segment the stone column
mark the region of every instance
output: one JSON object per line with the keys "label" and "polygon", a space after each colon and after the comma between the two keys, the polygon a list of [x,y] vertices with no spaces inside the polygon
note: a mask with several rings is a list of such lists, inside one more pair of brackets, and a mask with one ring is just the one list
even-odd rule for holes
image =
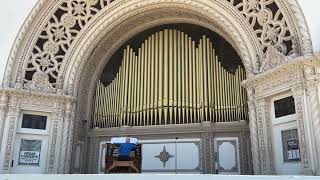
{"label": "stone column", "polygon": [[68,148],[67,155],[67,159],[65,173],[71,173],[72,154],[73,148],[74,133],[75,123],[75,116],[76,104],[74,103],[70,103],[72,104],[71,111],[71,116],[69,130]]}
{"label": "stone column", "polygon": [[18,98],[16,97],[10,97],[9,102],[8,108],[8,112],[5,118],[4,128],[3,133],[1,150],[0,159],[0,173],[9,173],[10,171],[12,157],[12,153],[13,149],[15,136],[19,112],[18,102]]}
{"label": "stone column", "polygon": [[261,166],[260,156],[259,149],[260,151],[259,144],[259,138],[258,133],[257,118],[256,109],[252,90],[248,90],[248,98],[249,120],[250,133],[251,145],[252,158],[253,168],[254,174],[261,174]]}
{"label": "stone column", "polygon": [[63,119],[63,111],[61,105],[63,103],[60,103],[56,102],[55,105],[56,109],[52,114],[52,125],[50,131],[50,137],[48,151],[48,156],[46,173],[54,174],[58,173],[59,157],[59,142],[61,142],[62,121]]}
{"label": "stone column", "polygon": [[319,95],[318,86],[319,82],[315,81],[310,81],[305,85],[307,85],[306,89],[307,91],[308,99],[308,103],[310,106],[310,112],[314,136],[314,141],[316,145],[316,155],[315,157],[317,158],[316,163],[316,169],[315,171],[316,175],[320,175],[320,108]]}
{"label": "stone column", "polygon": [[68,172],[67,168],[67,164],[68,156],[67,158],[68,152],[69,141],[70,131],[71,118],[72,108],[72,104],[69,102],[67,102],[65,106],[65,111],[63,120],[62,125],[62,133],[61,131],[62,136],[60,146],[61,147],[60,149],[59,164],[58,173],[62,173],[61,174]]}
{"label": "stone column", "polygon": [[252,158],[250,142],[250,135],[249,131],[240,131],[239,147],[240,151],[240,163],[241,163],[240,167],[241,171],[240,171],[242,175],[244,175],[253,174],[252,165]]}
{"label": "stone column", "polygon": [[[308,109],[305,105],[305,90],[302,84],[299,84],[295,86],[290,90],[292,91],[295,103],[295,108],[297,119],[297,126],[299,141],[300,150],[301,158],[301,162],[303,170],[303,174],[311,175],[312,174],[312,169],[310,153],[311,152],[310,145],[313,141],[310,137],[314,137],[312,129],[310,130],[311,126],[310,125],[312,124],[308,123],[308,118],[306,115],[308,111]],[[308,144],[307,139],[309,139],[309,143]]]}
{"label": "stone column", "polygon": [[[1,93],[0,96],[0,143],[2,142],[3,132],[6,118],[4,117],[6,117],[7,107],[7,102],[8,98],[6,94],[5,93]],[[0,152],[1,154],[1,150],[2,144],[0,144]]]}
{"label": "stone column", "polygon": [[88,152],[88,156],[87,169],[88,167],[87,173],[92,174],[96,174],[98,169],[99,157],[99,138],[97,137],[90,137],[88,143],[89,141]]}
{"label": "stone column", "polygon": [[215,173],[214,170],[214,165],[213,156],[214,152],[213,147],[213,138],[211,133],[204,133],[200,136],[202,136],[202,158],[201,158],[203,162],[202,161],[203,167],[203,173],[206,174],[210,174]]}
{"label": "stone column", "polygon": [[259,144],[260,164],[260,173],[270,175],[275,174],[273,151],[271,135],[271,125],[270,118],[269,105],[267,101],[263,98],[262,98],[255,101],[257,117],[257,122],[258,134]]}

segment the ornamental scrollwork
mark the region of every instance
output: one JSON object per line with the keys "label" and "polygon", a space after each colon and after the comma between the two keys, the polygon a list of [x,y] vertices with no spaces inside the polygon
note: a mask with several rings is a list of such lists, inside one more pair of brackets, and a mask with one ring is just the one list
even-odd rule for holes
{"label": "ornamental scrollwork", "polygon": [[[82,29],[90,20],[90,19],[102,9],[114,0],[63,0],[56,12],[51,17],[45,26],[34,45],[32,52],[30,53],[30,57],[27,63],[25,70],[26,71],[23,84],[25,89],[40,90],[34,87],[35,82],[34,78],[39,78],[40,75],[44,77],[43,74],[47,74],[50,85],[46,92],[56,92],[56,90],[52,90],[52,88],[56,89],[62,87],[57,87],[57,80],[61,72],[65,54],[67,53],[72,43]],[[42,87],[41,90],[45,90]]]}
{"label": "ornamental scrollwork", "polygon": [[[41,29],[36,40],[32,45],[32,50],[28,52],[26,65],[20,69],[22,76],[17,78],[17,84],[22,84],[24,88],[30,89],[30,82],[34,81],[35,73],[39,74],[43,73],[47,74],[50,86],[55,89],[48,92],[56,93],[58,89],[62,89],[63,79],[63,73],[67,67],[68,63],[65,57],[73,43],[85,26],[89,24],[92,19],[112,4],[116,2],[120,2],[120,0],[61,0],[56,2],[58,8],[49,17]],[[251,33],[257,40],[263,54],[262,59],[265,59],[269,47],[273,47],[285,56],[297,53],[298,42],[296,42],[296,31],[293,31],[294,26],[288,22],[288,15],[279,4],[280,0],[219,0],[226,5],[227,11],[231,8],[235,8],[243,18],[247,21],[247,25],[251,28]],[[153,1],[149,3],[157,3],[157,1]],[[39,89],[32,89],[37,91]]]}
{"label": "ornamental scrollwork", "polygon": [[277,49],[285,55],[289,55],[296,52],[293,48],[296,44],[291,31],[287,23],[286,16],[285,18],[284,14],[277,4],[276,0],[241,0],[243,1],[227,0],[236,7],[245,18],[252,28],[256,36],[260,43],[262,51],[266,54],[268,47],[272,46]]}

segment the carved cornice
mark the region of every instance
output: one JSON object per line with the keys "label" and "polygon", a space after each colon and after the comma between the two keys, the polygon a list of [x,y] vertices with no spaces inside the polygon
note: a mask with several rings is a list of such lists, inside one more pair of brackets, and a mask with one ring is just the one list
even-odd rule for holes
{"label": "carved cornice", "polygon": [[36,99],[40,101],[46,101],[47,103],[58,102],[68,102],[75,103],[77,100],[77,98],[73,96],[65,95],[59,95],[55,94],[38,92],[25,90],[19,90],[12,88],[2,88],[4,89],[0,89],[0,94],[6,94],[10,99],[15,98],[16,100],[14,101],[17,101],[23,99]]}
{"label": "carved cornice", "polygon": [[[260,74],[253,77],[249,78],[242,82],[242,85],[248,89],[254,89],[255,95],[256,97],[268,91],[271,92],[271,89],[285,87],[289,90],[291,86],[295,84],[304,82],[312,76],[313,77],[319,78],[319,73],[317,74],[313,73],[314,69],[320,68],[319,55],[313,55],[309,56],[301,56],[290,60],[275,68]],[[311,70],[307,69],[311,67]]]}

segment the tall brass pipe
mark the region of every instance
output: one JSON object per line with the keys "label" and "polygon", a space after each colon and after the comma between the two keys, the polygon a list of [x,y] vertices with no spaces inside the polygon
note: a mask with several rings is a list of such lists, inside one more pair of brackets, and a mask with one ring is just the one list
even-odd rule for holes
{"label": "tall brass pipe", "polygon": [[174,30],[173,35],[173,71],[173,82],[174,80],[173,87],[173,99],[174,115],[173,124],[177,124],[179,122],[177,121],[178,115],[178,79],[178,37],[179,35],[177,30]]}
{"label": "tall brass pipe", "polygon": [[177,82],[178,86],[177,90],[178,90],[177,96],[178,112],[178,124],[181,124],[181,105],[182,107],[181,98],[181,93],[182,89],[181,78],[181,66],[182,62],[181,53],[182,49],[181,38],[181,33],[182,32],[178,31],[177,40],[178,51],[177,56],[178,60],[177,58],[177,75],[178,79]]}
{"label": "tall brass pipe", "polygon": [[215,53],[212,42],[206,36],[202,36],[197,47],[190,37],[183,32],[175,30],[169,30],[165,29],[152,35],[146,39],[136,54],[131,47],[127,46],[123,53],[123,60],[118,72],[110,84],[105,87],[101,82],[98,82],[94,99],[93,109],[93,121],[92,126],[105,127],[112,127],[124,125],[142,126],[151,125],[169,124],[198,123],[202,121],[223,122],[236,121],[242,119],[247,119],[246,94],[243,88],[240,84],[245,78],[244,68],[238,67],[234,74],[232,74],[224,68]]}
{"label": "tall brass pipe", "polygon": [[159,100],[159,68],[159,33],[157,32],[155,36],[155,94],[154,101],[155,107],[154,111],[155,119],[155,124],[157,125],[161,124],[159,122],[159,118],[157,109],[161,109],[159,107],[158,99]]}
{"label": "tall brass pipe", "polygon": [[169,44],[168,49],[169,47],[168,56],[168,61],[169,77],[168,81],[169,83],[168,93],[169,97],[168,99],[169,117],[169,124],[173,124],[173,92],[174,94],[173,87],[174,78],[173,61],[173,42],[173,30],[169,30]]}
{"label": "tall brass pipe", "polygon": [[188,44],[189,54],[188,59],[190,60],[186,63],[188,63],[188,74],[187,72],[188,80],[188,87],[187,87],[189,91],[187,98],[188,97],[187,111],[188,110],[187,118],[191,120],[188,122],[192,123],[194,122],[192,116],[191,117],[192,111],[192,93],[193,88],[192,85],[192,60],[193,52],[192,45],[192,41],[191,37],[188,37]]}
{"label": "tall brass pipe", "polygon": [[193,53],[192,60],[192,73],[189,74],[192,74],[192,78],[193,82],[192,87],[193,90],[191,91],[193,92],[192,97],[193,97],[192,106],[193,110],[192,114],[192,119],[194,119],[194,122],[198,123],[197,114],[197,83],[196,74],[197,76],[196,59],[196,50],[195,43],[196,42],[192,41],[192,49]]}

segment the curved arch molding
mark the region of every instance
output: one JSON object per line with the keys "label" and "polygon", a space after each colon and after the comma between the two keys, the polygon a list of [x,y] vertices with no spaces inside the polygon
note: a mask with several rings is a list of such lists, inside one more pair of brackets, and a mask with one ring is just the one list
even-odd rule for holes
{"label": "curved arch molding", "polygon": [[[116,8],[121,9],[130,6],[134,8],[167,3],[171,4],[175,3],[184,5],[198,10],[201,9],[205,12],[210,13],[210,6],[218,6],[233,15],[220,18],[220,23],[239,21],[242,25],[238,28],[244,30],[250,39],[251,47],[255,47],[254,51],[255,59],[246,45],[238,45],[237,40],[241,43],[240,31],[233,31],[230,35],[236,49],[240,49],[240,56],[246,68],[247,73],[249,77],[267,70],[265,59],[268,59],[272,54],[295,57],[313,52],[309,32],[303,15],[298,4],[295,0],[290,1],[282,0],[218,0],[214,2],[210,1],[188,0],[147,0],[142,2],[134,0],[54,0],[48,1],[40,0],[26,21],[17,38],[8,62],[3,83],[5,87],[12,87],[49,93],[59,93],[64,87],[65,76],[70,64],[75,56],[69,56],[74,50],[74,42],[85,43],[88,39],[81,39],[84,32],[98,24],[101,17]],[[229,24],[224,31],[229,31],[233,28],[237,28]],[[212,16],[217,16],[216,12]]]}

